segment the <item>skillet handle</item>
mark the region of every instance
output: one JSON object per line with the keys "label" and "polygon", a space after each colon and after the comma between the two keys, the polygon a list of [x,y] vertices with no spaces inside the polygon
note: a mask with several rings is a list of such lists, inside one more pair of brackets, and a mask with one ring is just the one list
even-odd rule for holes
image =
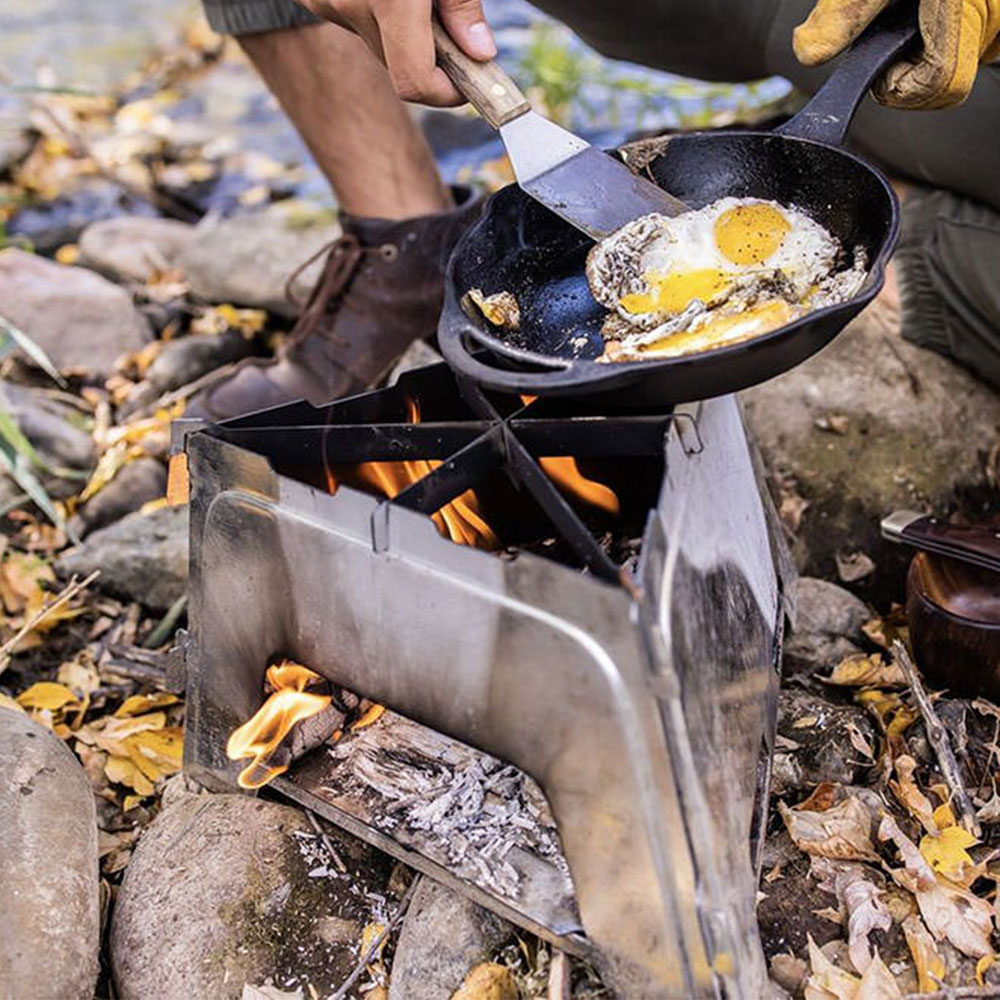
{"label": "skillet handle", "polygon": [[835,71],[800,112],[775,131],[781,135],[818,141],[832,145],[841,145],[856,111],[872,84],[883,71],[920,39],[916,0],[902,0],[884,11],[865,31],[842,58]]}

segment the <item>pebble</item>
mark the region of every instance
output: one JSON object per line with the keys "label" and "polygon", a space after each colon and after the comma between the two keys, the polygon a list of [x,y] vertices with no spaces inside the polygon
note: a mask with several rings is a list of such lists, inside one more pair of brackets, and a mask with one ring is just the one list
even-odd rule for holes
{"label": "pebble", "polygon": [[195,226],[178,221],[160,218],[126,217],[100,221],[89,225],[82,233],[79,244],[81,263],[98,271],[115,281],[141,283],[147,281],[156,273],[171,269],[182,251],[194,236]]}

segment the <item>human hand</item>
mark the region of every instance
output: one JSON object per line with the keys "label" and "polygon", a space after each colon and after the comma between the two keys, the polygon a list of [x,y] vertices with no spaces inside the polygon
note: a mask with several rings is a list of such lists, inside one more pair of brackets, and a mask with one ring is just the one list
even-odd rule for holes
{"label": "human hand", "polygon": [[[919,20],[924,49],[912,57],[893,64],[873,88],[874,95],[882,103],[893,107],[911,109],[932,109],[962,103],[971,91],[980,62],[989,61],[1000,54],[1000,0],[920,0]],[[793,47],[798,60],[808,66],[824,63],[846,49],[888,4],[891,0],[818,0],[807,20],[796,28],[793,37]]]}
{"label": "human hand", "polygon": [[481,0],[410,0],[298,0],[301,4],[318,17],[344,26],[361,36],[387,68],[396,91],[402,99],[437,106],[449,106],[464,103],[463,98],[436,62],[431,26],[432,5],[451,37],[466,54],[479,61],[491,60],[496,54],[496,45],[483,13]]}

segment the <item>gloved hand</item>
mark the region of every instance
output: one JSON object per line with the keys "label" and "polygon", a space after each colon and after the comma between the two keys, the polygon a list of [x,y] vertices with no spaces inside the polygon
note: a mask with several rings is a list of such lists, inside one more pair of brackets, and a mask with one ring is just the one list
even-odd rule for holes
{"label": "gloved hand", "polygon": [[[924,49],[910,60],[904,59],[891,66],[873,88],[876,99],[889,106],[911,109],[931,109],[961,103],[970,93],[980,63],[1000,56],[1000,0],[920,0],[919,20]],[[844,50],[888,4],[890,0],[818,0],[807,20],[797,27],[793,36],[793,49],[799,61],[808,66],[824,63]]]}

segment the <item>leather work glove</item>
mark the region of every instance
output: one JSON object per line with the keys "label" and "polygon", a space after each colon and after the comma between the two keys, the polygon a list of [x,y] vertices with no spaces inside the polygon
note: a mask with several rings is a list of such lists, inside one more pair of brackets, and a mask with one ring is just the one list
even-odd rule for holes
{"label": "leather work glove", "polygon": [[[971,91],[979,63],[1000,56],[1000,0],[920,0],[919,21],[924,49],[911,59],[904,59],[891,66],[873,88],[874,95],[882,103],[893,107],[911,109],[933,109],[961,103]],[[887,0],[818,0],[807,20],[796,28],[793,37],[793,49],[800,62],[808,66],[824,63],[844,50],[891,1]]]}

